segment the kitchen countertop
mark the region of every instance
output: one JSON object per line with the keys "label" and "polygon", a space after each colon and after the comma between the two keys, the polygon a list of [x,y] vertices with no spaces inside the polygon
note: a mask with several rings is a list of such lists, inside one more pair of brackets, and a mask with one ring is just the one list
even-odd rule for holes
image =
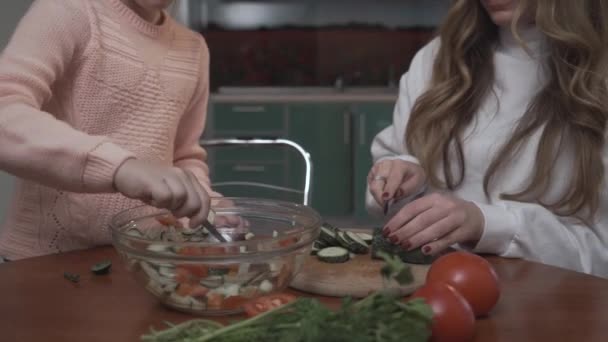
{"label": "kitchen countertop", "polygon": [[328,87],[244,87],[240,88],[232,87],[227,87],[211,94],[211,100],[215,103],[220,103],[265,102],[263,103],[274,102],[280,103],[287,102],[395,102],[399,91],[395,88],[375,87],[358,87],[339,89]]}

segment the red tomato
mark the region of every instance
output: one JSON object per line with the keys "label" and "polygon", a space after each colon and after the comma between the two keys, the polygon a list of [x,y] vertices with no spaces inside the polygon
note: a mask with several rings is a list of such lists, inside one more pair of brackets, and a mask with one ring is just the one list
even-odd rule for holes
{"label": "red tomato", "polygon": [[463,252],[453,252],[440,257],[431,266],[427,275],[426,283],[446,283],[450,285],[455,289],[468,301],[477,317],[487,315],[497,303],[500,295],[498,278],[494,270],[488,261],[474,254]]}
{"label": "red tomato", "polygon": [[454,289],[450,285],[438,283],[428,284],[416,291],[411,298],[424,298],[426,302],[432,309],[434,315],[432,325],[432,334],[431,341],[436,342],[465,342],[473,339],[475,331],[475,317],[471,307],[465,299]]}
{"label": "red tomato", "polygon": [[281,306],[289,303],[296,300],[298,298],[294,295],[283,293],[278,293],[260,297],[249,302],[243,306],[244,309],[248,317],[253,317],[264,312],[277,308]]}

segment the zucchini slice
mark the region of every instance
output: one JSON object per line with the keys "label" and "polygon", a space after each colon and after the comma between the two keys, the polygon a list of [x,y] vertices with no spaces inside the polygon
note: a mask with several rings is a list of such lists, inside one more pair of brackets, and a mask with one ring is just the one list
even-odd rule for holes
{"label": "zucchini slice", "polygon": [[359,237],[369,245],[373,240],[373,236],[371,234],[365,233],[356,233]]}
{"label": "zucchini slice", "polygon": [[310,254],[312,255],[316,255],[320,249],[317,245],[315,241],[312,246]]}
{"label": "zucchini slice", "polygon": [[[347,232],[343,232],[341,231],[337,233],[337,238],[341,246],[351,252],[357,254],[364,254],[368,252],[369,246],[361,239],[357,237],[355,233]],[[352,237],[355,236],[356,238]]]}
{"label": "zucchini slice", "polygon": [[103,275],[109,273],[110,269],[112,265],[112,261],[106,260],[92,266],[91,269],[92,272],[97,275]]}
{"label": "zucchini slice", "polygon": [[342,263],[347,262],[350,258],[349,252],[345,248],[339,247],[329,247],[322,249],[317,252],[317,257],[320,261],[328,263]]}
{"label": "zucchini slice", "polygon": [[369,245],[355,233],[351,232],[346,232],[344,235],[345,239],[348,240],[350,248],[348,249],[352,252],[356,254],[366,254],[369,250]]}
{"label": "zucchini slice", "polygon": [[323,241],[328,246],[338,246],[340,245],[337,239],[337,234],[338,230],[332,226],[325,223],[321,226],[321,231],[318,240]]}
{"label": "zucchini slice", "polygon": [[329,247],[333,247],[329,245],[324,241],[318,240],[317,240],[313,242],[313,248],[315,248],[315,246],[318,250]]}

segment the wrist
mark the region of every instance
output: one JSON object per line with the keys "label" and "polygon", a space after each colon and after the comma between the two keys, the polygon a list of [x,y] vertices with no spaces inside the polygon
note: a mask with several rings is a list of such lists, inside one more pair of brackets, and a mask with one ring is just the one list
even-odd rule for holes
{"label": "wrist", "polygon": [[119,192],[119,188],[117,184],[125,170],[127,170],[134,164],[132,163],[138,160],[134,157],[131,157],[126,159],[117,167],[113,177],[113,181],[112,184],[114,191]]}
{"label": "wrist", "polygon": [[481,239],[483,235],[485,224],[485,219],[483,214],[481,210],[475,203],[471,202],[467,202],[469,210],[471,216],[471,220],[472,232],[469,240],[467,243],[472,245],[476,245]]}

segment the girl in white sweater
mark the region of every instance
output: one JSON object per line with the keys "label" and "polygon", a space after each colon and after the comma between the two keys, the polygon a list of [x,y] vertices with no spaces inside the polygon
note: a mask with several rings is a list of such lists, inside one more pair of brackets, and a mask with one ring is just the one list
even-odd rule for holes
{"label": "girl in white sweater", "polygon": [[408,250],[420,248],[427,254],[436,254],[451,246],[508,257],[523,258],[608,278],[608,189],[605,166],[608,154],[605,148],[608,113],[608,0],[557,1],[551,0],[455,0],[437,37],[415,56],[408,73],[402,77],[393,123],[376,137],[372,146],[372,153],[375,163],[368,177],[368,209],[377,212],[388,203],[392,203],[392,216],[384,230],[385,235]]}

